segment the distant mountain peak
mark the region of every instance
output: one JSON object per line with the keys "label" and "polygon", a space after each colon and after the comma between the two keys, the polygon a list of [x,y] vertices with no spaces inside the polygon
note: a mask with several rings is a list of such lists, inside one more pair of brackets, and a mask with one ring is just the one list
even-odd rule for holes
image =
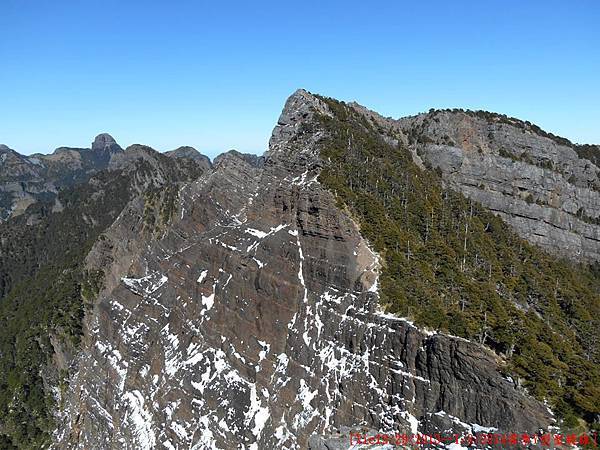
{"label": "distant mountain peak", "polygon": [[185,157],[194,159],[202,156],[198,150],[193,147],[189,146],[181,146],[175,149],[165,152],[166,155],[174,157]]}
{"label": "distant mountain peak", "polygon": [[202,166],[206,169],[209,169],[212,165],[211,159],[201,153],[193,147],[189,146],[182,146],[178,148],[170,151],[165,152],[165,156],[166,155],[173,158],[181,158],[188,159],[194,161]]}
{"label": "distant mountain peak", "polygon": [[95,138],[90,149],[95,150],[103,150],[110,149],[108,150],[118,151],[123,149],[117,144],[115,140],[110,134],[106,133],[101,133]]}
{"label": "distant mountain peak", "polygon": [[225,161],[233,159],[237,159],[242,160],[254,167],[261,167],[264,162],[265,157],[247,153],[242,153],[234,149],[232,149],[219,155],[215,158],[213,162],[215,166]]}

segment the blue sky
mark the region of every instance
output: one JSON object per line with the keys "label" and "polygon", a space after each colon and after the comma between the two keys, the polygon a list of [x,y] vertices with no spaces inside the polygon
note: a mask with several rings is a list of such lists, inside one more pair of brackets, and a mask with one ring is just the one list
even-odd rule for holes
{"label": "blue sky", "polygon": [[23,153],[48,152],[59,146],[88,146],[97,132],[110,132],[122,146],[141,142],[162,151],[189,144],[211,157],[230,148],[262,154],[287,96],[299,87],[348,101],[354,100],[393,118],[417,113],[433,107],[455,107],[492,110],[532,121],[547,130],[577,142],[600,143],[600,4],[599,0],[547,1],[454,1],[400,2],[333,1],[223,2],[179,1],[44,1],[0,0],[0,141]]}

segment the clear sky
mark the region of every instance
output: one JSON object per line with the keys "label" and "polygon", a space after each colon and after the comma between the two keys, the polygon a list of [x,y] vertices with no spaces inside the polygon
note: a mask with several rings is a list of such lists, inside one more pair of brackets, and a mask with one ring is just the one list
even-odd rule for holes
{"label": "clear sky", "polygon": [[554,0],[335,1],[281,0],[276,2],[73,0],[0,0],[0,141],[23,153],[48,152],[59,146],[88,146],[96,133],[110,132],[122,146],[141,142],[162,151],[189,144],[211,157],[230,148],[262,154],[286,98],[298,87],[344,100],[354,100],[393,118],[434,108],[455,107],[492,110],[532,121],[547,130],[577,142],[600,143],[600,0]]}

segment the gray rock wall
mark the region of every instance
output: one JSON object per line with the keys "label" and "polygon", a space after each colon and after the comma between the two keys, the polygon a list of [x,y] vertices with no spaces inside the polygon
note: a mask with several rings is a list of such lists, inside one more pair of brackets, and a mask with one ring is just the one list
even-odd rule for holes
{"label": "gray rock wall", "polygon": [[442,171],[443,178],[448,186],[479,202],[500,216],[523,237],[553,254],[580,261],[594,261],[600,259],[600,188],[599,169],[591,161],[579,157],[573,148],[536,133],[521,122],[508,123],[461,112],[443,111],[389,122],[404,133],[411,148],[427,164]]}

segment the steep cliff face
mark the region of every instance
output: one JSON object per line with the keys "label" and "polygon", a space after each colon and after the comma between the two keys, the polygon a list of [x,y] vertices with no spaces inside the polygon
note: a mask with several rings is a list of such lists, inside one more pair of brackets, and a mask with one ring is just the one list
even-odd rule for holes
{"label": "steep cliff face", "polygon": [[406,320],[381,312],[378,306],[381,259],[372,251],[355,222],[317,178],[325,162],[320,157],[321,143],[327,136],[316,115],[335,118],[326,103],[302,90],[290,97],[275,129],[264,162],[231,152],[217,159],[213,170],[177,190],[174,210],[159,227],[148,227],[146,216],[148,200],[141,196],[130,202],[86,258],[86,269],[103,272],[104,283],[85,319],[82,348],[71,365],[69,388],[59,396],[58,426],[54,436],[54,448],[331,448],[340,433],[360,429],[430,433],[441,431],[471,432],[486,427],[509,431],[534,431],[553,422],[547,408],[527,395],[501,374],[502,360],[484,347],[456,337],[420,330]]}
{"label": "steep cliff face", "polygon": [[597,261],[600,257],[600,169],[589,159],[580,156],[586,154],[580,148],[563,139],[548,135],[529,123],[493,114],[456,111],[435,111],[430,113],[389,122],[398,126],[415,153],[429,166],[440,169],[449,186],[492,210],[513,227],[522,237],[554,254],[580,261]]}

